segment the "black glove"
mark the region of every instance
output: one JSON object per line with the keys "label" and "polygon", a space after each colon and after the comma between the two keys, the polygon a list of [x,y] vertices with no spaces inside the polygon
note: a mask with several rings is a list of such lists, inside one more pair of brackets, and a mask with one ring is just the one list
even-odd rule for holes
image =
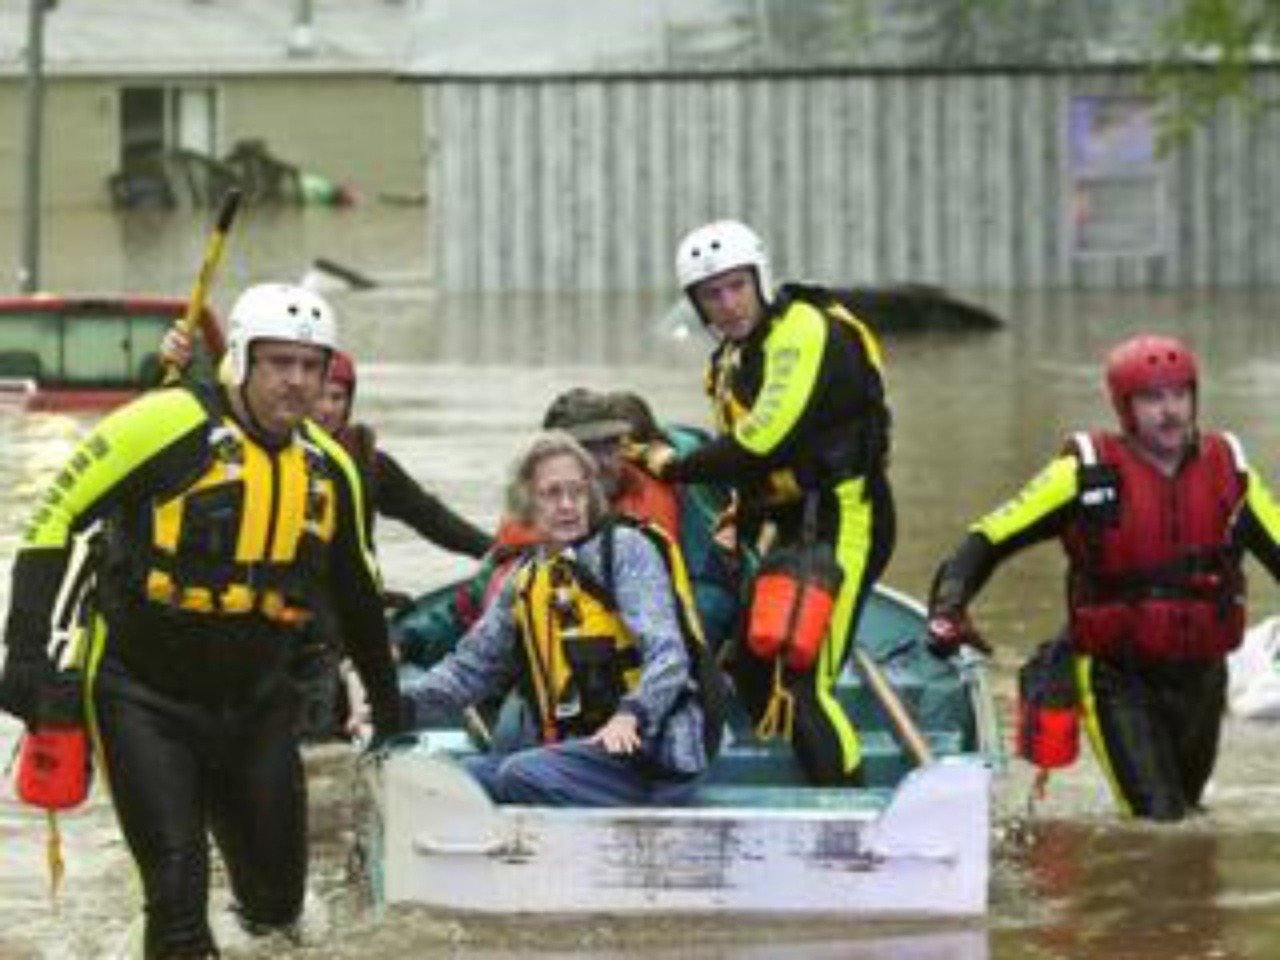
{"label": "black glove", "polygon": [[50,611],[53,607],[66,571],[69,551],[65,548],[26,548],[19,551],[14,560],[10,591],[11,603],[3,632],[6,657],[3,672],[0,676],[0,709],[21,719],[30,727],[35,723],[42,690],[54,680],[56,671],[46,652],[50,634]]}
{"label": "black glove", "polygon": [[0,709],[21,719],[29,728],[34,725],[40,714],[45,691],[55,688],[57,684],[57,675],[51,663],[43,656],[22,656],[11,648],[4,669],[0,677]]}
{"label": "black glove", "polygon": [[991,647],[973,626],[966,612],[962,611],[944,611],[930,614],[927,625],[929,650],[935,655],[943,658],[955,655],[963,645],[968,645],[987,655],[992,653]]}

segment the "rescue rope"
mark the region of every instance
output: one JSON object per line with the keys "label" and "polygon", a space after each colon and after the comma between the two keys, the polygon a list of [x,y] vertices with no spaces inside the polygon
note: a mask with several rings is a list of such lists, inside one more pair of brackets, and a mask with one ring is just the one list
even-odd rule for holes
{"label": "rescue rope", "polygon": [[47,834],[46,841],[46,857],[49,874],[50,888],[50,900],[56,905],[61,885],[65,872],[65,865],[62,852],[62,839],[56,811],[51,809],[46,811]]}
{"label": "rescue rope", "polygon": [[756,736],[763,740],[782,738],[790,742],[793,734],[795,711],[795,699],[793,693],[787,689],[783,681],[783,664],[780,657],[774,660],[774,672],[772,688],[767,706],[755,730]]}
{"label": "rescue rope", "polygon": [[1032,810],[1035,805],[1044,801],[1047,795],[1047,787],[1051,772],[1049,768],[1039,767],[1031,788],[1028,804],[1028,811]]}

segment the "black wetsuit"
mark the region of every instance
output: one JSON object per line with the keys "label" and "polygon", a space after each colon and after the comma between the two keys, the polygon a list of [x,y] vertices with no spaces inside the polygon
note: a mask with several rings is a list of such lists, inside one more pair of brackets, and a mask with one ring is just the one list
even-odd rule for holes
{"label": "black wetsuit", "polygon": [[[1222,655],[1182,657],[1171,651],[1157,657],[1118,647],[1113,652],[1088,655],[1077,652],[1075,666],[1086,731],[1122,814],[1159,820],[1179,820],[1197,807],[1215,764],[1228,675]],[[1092,523],[1114,525],[1117,519],[1094,514],[1114,508],[1096,496],[1094,473],[1074,447],[1051,462],[1013,498],[973,524],[958,549],[939,567],[930,601],[931,615],[948,615],[964,610],[1001,562],[1019,550],[1054,537],[1089,537]],[[1241,491],[1222,513],[1228,518],[1229,562],[1237,573],[1243,551],[1250,552],[1280,580],[1280,509],[1258,474],[1240,463]],[[1160,481],[1161,531],[1151,530],[1144,540],[1177,539],[1190,524],[1180,512],[1192,498],[1185,476],[1192,461],[1204,455],[1199,445],[1189,451],[1178,474]],[[1130,584],[1128,602],[1137,607],[1145,596],[1181,597],[1174,583]],[[1120,483],[1116,509],[1126,509],[1126,491]],[[1174,581],[1176,568],[1163,574]],[[1081,638],[1071,638],[1079,652]]]}
{"label": "black wetsuit", "polygon": [[[785,672],[783,681],[795,705],[791,742],[808,779],[815,784],[848,784],[860,778],[861,748],[854,726],[832,693],[837,678],[847,662],[865,598],[889,561],[895,540],[895,513],[887,471],[889,425],[879,344],[868,328],[845,311],[821,288],[783,286],[765,318],[743,342],[724,342],[712,356],[707,381],[721,430],[713,441],[675,460],[665,478],[681,483],[714,482],[733,484],[738,494],[740,534],[750,543],[765,519],[776,524],[775,550],[809,540],[828,547],[844,576],[817,662],[809,670]],[[747,653],[736,660],[734,671],[740,695],[757,721],[775,702],[775,665]],[[807,504],[814,521],[806,534],[804,519]]]}
{"label": "black wetsuit", "polygon": [[29,719],[38,702],[52,608],[67,566],[73,536],[98,519],[104,522],[83,656],[107,779],[126,841],[142,875],[147,914],[146,957],[202,957],[216,955],[207,919],[210,831],[219,845],[240,915],[251,928],[294,923],[302,910],[307,862],[306,789],[294,731],[296,692],[285,670],[306,613],[324,593],[353,641],[347,649],[369,692],[376,731],[385,736],[399,727],[399,706],[375,566],[364,541],[360,481],[346,453],[329,437],[307,424],[280,446],[267,445],[228,416],[218,399],[177,389],[152,392],[107,417],[94,428],[45,494],[15,561],[6,638],[9,655],[0,689],[0,706]]}

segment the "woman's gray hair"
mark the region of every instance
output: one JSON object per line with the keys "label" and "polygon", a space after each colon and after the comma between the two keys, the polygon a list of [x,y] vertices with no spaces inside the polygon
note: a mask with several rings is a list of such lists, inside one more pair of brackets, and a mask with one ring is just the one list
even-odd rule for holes
{"label": "woman's gray hair", "polygon": [[534,518],[534,500],[533,477],[541,463],[556,456],[567,455],[575,458],[583,469],[588,488],[588,517],[590,526],[594,528],[608,512],[608,503],[601,484],[598,467],[593,456],[569,434],[562,430],[548,430],[536,434],[528,446],[513,462],[506,492],[506,506],[509,514],[524,523],[531,524]]}

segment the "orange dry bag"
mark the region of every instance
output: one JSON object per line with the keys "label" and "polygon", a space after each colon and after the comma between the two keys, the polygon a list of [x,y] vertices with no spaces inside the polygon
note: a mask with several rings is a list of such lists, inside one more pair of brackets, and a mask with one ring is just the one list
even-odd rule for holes
{"label": "orange dry bag", "polygon": [[1018,687],[1017,754],[1045,771],[1070,766],[1077,759],[1079,738],[1078,696],[1071,645],[1064,638],[1043,643],[1019,670]]}
{"label": "orange dry bag", "polygon": [[844,574],[827,549],[818,543],[800,546],[780,548],[770,552],[761,562],[754,584],[747,633],[747,646],[759,658],[767,660],[782,656],[787,667],[795,672],[809,669],[816,659],[828,627]]}
{"label": "orange dry bag", "polygon": [[71,809],[83,802],[88,793],[89,769],[88,740],[83,717],[82,686],[78,672],[64,672],[43,693],[34,728],[24,734],[20,748],[16,786],[18,796],[23,802],[48,810]]}

